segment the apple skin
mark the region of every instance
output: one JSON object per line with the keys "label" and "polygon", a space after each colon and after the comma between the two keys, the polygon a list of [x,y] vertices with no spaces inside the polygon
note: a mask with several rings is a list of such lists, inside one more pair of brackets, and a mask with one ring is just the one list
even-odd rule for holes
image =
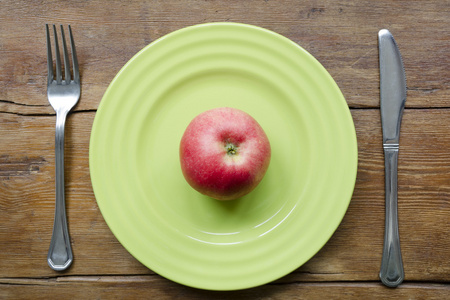
{"label": "apple skin", "polygon": [[179,153],[182,172],[189,185],[199,192],[215,199],[222,200],[230,200],[239,198],[249,193],[260,183],[268,168],[271,156],[271,149],[269,141],[264,131],[255,119],[245,112],[234,108],[223,107],[209,110],[202,113],[193,119],[186,129],[181,139]]}

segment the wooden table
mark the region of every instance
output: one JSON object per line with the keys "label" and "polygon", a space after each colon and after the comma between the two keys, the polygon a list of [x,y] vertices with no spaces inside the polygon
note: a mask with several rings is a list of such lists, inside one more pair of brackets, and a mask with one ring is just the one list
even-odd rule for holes
{"label": "wooden table", "polygon": [[[195,299],[274,299],[383,298],[450,299],[450,242],[449,235],[450,201],[450,97],[448,89],[450,74],[450,2],[444,0],[416,1],[237,1],[18,1],[3,0],[0,6],[0,298],[24,298],[47,299],[56,297],[82,299],[94,298]],[[252,289],[229,292],[203,291],[179,285],[159,276],[141,264],[126,251],[109,230],[98,208],[91,185],[88,161],[89,140],[92,123],[102,96],[114,76],[127,61],[142,48],[161,36],[190,25],[218,21],[247,23],[270,29],[296,42],[316,57],[331,74],[343,92],[351,111],[358,138],[359,164],[355,189],[347,214],[331,239],[312,259],[292,273],[274,282]],[[76,38],[82,83],[82,94],[77,108],[68,116],[66,131],[66,199],[70,234],[75,260],[68,271],[59,273],[49,269],[46,259],[53,224],[54,202],[54,132],[55,114],[46,97],[46,45],[44,31],[44,23],[71,24]],[[408,88],[408,95],[401,131],[398,182],[399,216],[401,243],[406,279],[400,287],[393,289],[383,286],[378,279],[384,232],[384,160],[381,141],[377,31],[387,27],[395,37],[404,59]]]}

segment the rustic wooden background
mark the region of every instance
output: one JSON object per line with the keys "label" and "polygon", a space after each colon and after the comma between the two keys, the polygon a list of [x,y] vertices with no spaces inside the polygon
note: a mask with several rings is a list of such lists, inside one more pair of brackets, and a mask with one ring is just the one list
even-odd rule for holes
{"label": "rustic wooden background", "polygon": [[[383,298],[450,299],[450,241],[449,237],[450,203],[450,99],[449,94],[450,4],[448,0],[402,1],[335,1],[331,0],[289,1],[258,0],[202,1],[198,0],[174,1],[20,1],[2,0],[0,4],[0,299],[97,298],[208,299],[276,299]],[[356,126],[359,152],[359,167],[354,195],[344,220],[332,238],[318,254],[294,272],[270,284],[248,290],[229,292],[204,291],[181,286],[159,276],[139,263],[119,244],[106,225],[96,203],[90,181],[88,162],[89,135],[96,110],[107,86],[123,65],[142,48],[161,36],[190,25],[217,21],[241,22],[264,27],[288,37],[314,55],[332,75],[346,98]],[[401,131],[399,166],[399,215],[401,244],[406,280],[399,288],[385,288],[378,280],[384,229],[384,162],[381,141],[377,31],[385,27],[393,33],[403,56],[407,78],[408,96]],[[46,97],[46,46],[44,32],[44,23],[71,24],[75,36],[82,81],[82,94],[78,106],[68,118],[66,130],[66,196],[70,235],[75,259],[70,269],[62,274],[47,267],[46,257],[52,231],[54,207],[54,132],[55,114]]]}

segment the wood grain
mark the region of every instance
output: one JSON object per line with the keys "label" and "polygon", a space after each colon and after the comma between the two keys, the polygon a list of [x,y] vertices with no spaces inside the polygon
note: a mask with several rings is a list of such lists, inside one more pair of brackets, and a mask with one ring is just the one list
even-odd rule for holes
{"label": "wood grain", "polygon": [[334,299],[338,298],[353,299],[424,299],[437,300],[446,299],[450,293],[450,286],[442,284],[433,284],[429,285],[417,284],[405,284],[396,289],[390,289],[378,283],[351,283],[347,284],[337,283],[300,283],[269,285],[241,291],[221,292],[199,290],[182,286],[178,286],[174,283],[151,276],[135,276],[127,278],[106,277],[98,276],[94,277],[66,277],[59,280],[50,279],[44,280],[10,280],[0,291],[0,297],[11,299],[28,299],[31,294],[35,300],[52,298],[73,299],[148,299],[210,299],[258,299],[262,300],[283,299]]}
{"label": "wood grain", "polygon": [[[53,276],[54,272],[47,268],[45,259],[51,231],[54,206],[54,160],[53,147],[54,137],[54,116],[29,117],[2,113],[0,117],[2,136],[7,138],[9,142],[0,146],[0,153],[10,153],[0,156],[0,230],[0,274],[6,277],[19,277],[23,276],[40,277]],[[450,151],[446,145],[450,144],[448,119],[450,110],[436,109],[432,110],[407,110],[404,116],[399,163],[399,211],[401,242],[407,279],[417,281],[448,281],[450,277],[450,267],[447,263],[450,253],[450,241],[444,237],[448,234],[449,213]],[[378,109],[365,110],[357,109],[351,111],[356,126],[359,149],[359,165],[355,191],[347,215],[331,240],[312,260],[282,280],[287,281],[306,280],[311,281],[376,280],[380,263],[384,223],[384,165]],[[66,275],[125,274],[147,274],[151,272],[137,262],[116,240],[107,227],[98,209],[90,182],[88,159],[89,135],[95,113],[91,112],[73,113],[68,118],[66,136],[66,197],[72,244],[76,260]]]}
{"label": "wood grain", "polygon": [[71,24],[75,35],[82,80],[82,100],[76,110],[95,110],[107,86],[126,62],[145,46],[162,36],[178,29],[199,23],[225,21],[248,23],[272,30],[289,38],[307,50],[321,62],[337,82],[351,107],[379,107],[379,99],[377,31],[386,27],[394,34],[404,59],[408,89],[407,107],[450,107],[449,86],[449,34],[450,22],[448,16],[449,4],[445,1],[396,1],[394,5],[389,1],[351,1],[342,3],[334,1],[254,1],[139,1],[108,1],[108,6],[97,0],[85,2],[43,1],[30,1],[18,6],[16,1],[2,1],[0,5],[2,13],[2,21],[8,29],[0,32],[1,45],[0,68],[0,111],[5,111],[24,114],[48,114],[53,112],[46,100],[46,59],[44,31],[44,23]]}
{"label": "wood grain", "polygon": [[[217,0],[85,1],[5,1],[0,2],[0,146],[0,299],[86,298],[227,299],[297,299],[360,298],[445,299],[450,297],[450,242],[448,238],[450,215],[450,119],[449,70],[450,22],[448,1],[388,1],[274,0],[222,1]],[[135,260],[115,238],[107,226],[97,206],[90,181],[88,155],[90,132],[97,108],[108,85],[125,63],[144,47],[162,36],[186,26],[217,21],[246,23],[263,27],[286,36],[312,54],[330,73],[341,89],[351,110],[358,138],[358,171],[355,189],[348,211],[339,227],[326,245],[306,264],[275,282],[253,289],[231,292],[202,291],[179,285],[159,276]],[[384,231],[384,159],[381,143],[381,129],[379,105],[379,78],[377,32],[383,28],[389,29],[395,37],[403,57],[407,79],[408,97],[401,130],[399,164],[399,215],[401,246],[406,277],[405,283],[396,289],[385,288],[378,280]],[[74,112],[68,118],[66,132],[66,200],[74,262],[70,269],[59,274],[47,266],[46,257],[52,231],[54,208],[54,112],[46,98],[46,49],[44,23],[71,24],[75,36],[82,83],[82,96]]]}

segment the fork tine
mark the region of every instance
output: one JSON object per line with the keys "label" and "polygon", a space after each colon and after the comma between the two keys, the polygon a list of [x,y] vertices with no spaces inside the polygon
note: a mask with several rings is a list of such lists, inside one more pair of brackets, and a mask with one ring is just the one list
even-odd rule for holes
{"label": "fork tine", "polygon": [[58,42],[56,28],[54,24],[53,26],[55,46],[56,65],[56,80],[58,84],[61,84],[62,79],[61,70],[61,60],[60,55]]}
{"label": "fork tine", "polygon": [[70,70],[70,66],[69,57],[67,51],[66,41],[64,33],[64,30],[62,25],[60,25],[61,29],[61,37],[63,45],[63,55],[64,61],[65,77],[65,81],[66,83],[70,83],[71,79]]}
{"label": "fork tine", "polygon": [[52,55],[50,37],[48,24],[45,24],[46,28],[46,32],[47,50],[47,57],[48,75],[48,84],[50,84],[53,80],[53,66]]}
{"label": "fork tine", "polygon": [[72,26],[68,25],[71,48],[72,55],[73,71],[74,82],[79,83],[80,81],[79,71],[77,58],[74,40],[72,32],[71,27]]}

